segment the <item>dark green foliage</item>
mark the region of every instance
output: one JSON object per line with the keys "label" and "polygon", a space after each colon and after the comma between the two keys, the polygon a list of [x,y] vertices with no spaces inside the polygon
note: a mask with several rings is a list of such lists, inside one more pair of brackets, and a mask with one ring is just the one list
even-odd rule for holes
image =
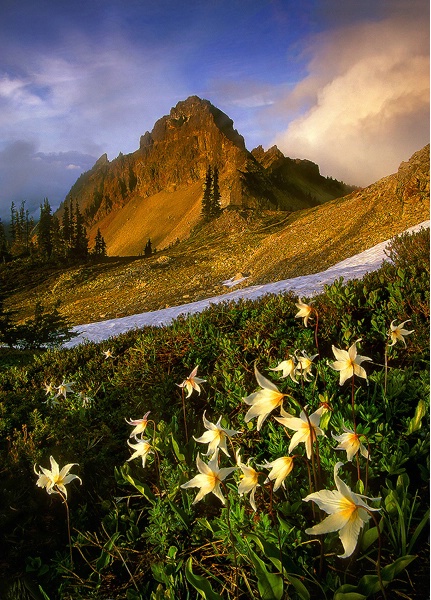
{"label": "dark green foliage", "polygon": [[101,233],[100,228],[98,228],[95,238],[95,243],[94,248],[92,254],[96,256],[101,257],[106,256],[107,253],[106,248],[106,243]]}
{"label": "dark green foliage", "polygon": [[60,315],[58,308],[59,304],[56,304],[50,312],[47,312],[41,303],[37,302],[35,308],[34,317],[25,321],[25,323],[17,325],[12,322],[12,315],[8,311],[0,310],[0,343],[8,345],[10,347],[20,348],[25,350],[32,349],[51,348],[60,346],[74,337],[73,333],[65,318]]}
{"label": "dark green foliage", "polygon": [[144,251],[144,255],[146,258],[151,257],[153,253],[151,240],[149,238],[146,244]]}
{"label": "dark green foliage", "polygon": [[202,202],[202,216],[205,221],[209,221],[220,216],[221,212],[222,212],[220,199],[221,197],[219,187],[219,176],[217,167],[212,168],[210,164],[207,169]]}
{"label": "dark green foliage", "polygon": [[[427,572],[426,555],[429,462],[429,282],[422,233],[409,249],[410,263],[403,258],[408,241],[396,242],[391,263],[361,280],[343,284],[340,280],[312,301],[319,314],[318,340],[321,359],[316,359],[311,383],[297,384],[269,370],[293,352],[316,353],[313,325],[306,328],[295,318],[297,298],[290,294],[215,306],[196,316],[181,318],[168,327],[132,331],[100,344],[86,344],[66,351],[51,350],[34,357],[33,363],[0,371],[0,447],[3,466],[0,474],[0,524],[5,540],[0,561],[12,579],[26,567],[51,598],[197,598],[197,589],[204,590],[207,598],[291,597],[292,599],[378,597],[379,582],[376,580],[377,532],[372,520],[357,544],[360,546],[351,560],[338,559],[340,542],[336,533],[321,537],[322,553],[318,541],[304,533],[307,527],[321,520],[302,499],[309,493],[309,472],[302,447],[295,448],[295,474],[274,494],[264,481],[268,471],[259,467],[268,458],[286,455],[290,441],[285,431],[269,417],[260,433],[253,422],[246,424],[243,398],[257,389],[254,366],[286,394],[285,408],[290,413],[307,404],[311,411],[326,402],[332,409],[325,415],[325,437],[319,437],[322,486],[333,490],[333,466],[336,459],[346,462],[330,434],[339,434],[343,425],[352,427],[351,388],[348,382],[340,387],[338,374],[329,366],[333,359],[331,345],[345,349],[362,337],[358,351],[374,360],[366,365],[368,384],[363,379],[355,383],[354,401],[359,432],[369,440],[372,461],[368,464],[366,493],[372,497],[382,496],[382,579],[388,584],[388,599],[395,589],[398,595],[420,600]],[[266,472],[256,493],[257,512],[252,511],[248,499],[238,497],[234,475],[222,489],[229,503],[224,508],[213,495],[192,506],[196,491],[178,487],[195,476],[197,451],[202,457],[207,447],[193,440],[204,432],[202,414],[215,423],[221,415],[223,426],[237,430],[242,460]],[[73,471],[83,479],[82,487],[73,481],[69,487],[74,566],[71,568],[68,555],[65,512],[59,497],[36,488],[33,464],[47,466],[51,453],[61,465],[78,462]],[[150,454],[144,470],[140,460],[128,461],[132,450],[126,444],[131,428],[124,419],[140,419],[150,409],[145,437],[156,441],[157,453]],[[387,333],[391,321],[411,320],[407,348],[400,343],[389,349]],[[200,395],[195,392],[187,399],[178,385],[198,366],[198,376],[206,380]],[[44,384],[71,383],[73,391],[65,398],[45,391]],[[357,485],[356,464],[345,463],[341,478],[352,488]],[[222,455],[223,467],[235,461]],[[102,352],[110,348],[113,358],[106,359]],[[385,354],[389,363],[386,381],[384,371]],[[361,471],[365,480],[365,464],[361,456]]]}

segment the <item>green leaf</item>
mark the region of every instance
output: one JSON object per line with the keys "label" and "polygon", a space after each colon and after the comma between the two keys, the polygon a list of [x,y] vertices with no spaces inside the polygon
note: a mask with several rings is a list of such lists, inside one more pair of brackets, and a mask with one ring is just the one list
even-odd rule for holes
{"label": "green leaf", "polygon": [[262,600],[281,600],[283,596],[283,590],[284,586],[282,576],[269,572],[265,564],[256,554],[251,548],[249,548],[250,558],[255,568],[256,575],[258,580],[258,589]]}
{"label": "green leaf", "polygon": [[381,571],[381,576],[384,581],[391,581],[415,559],[416,559],[416,555],[407,555],[399,558],[391,564],[384,567]]}
{"label": "green leaf", "polygon": [[175,455],[180,462],[185,462],[185,455],[180,451],[178,443],[172,434],[171,438],[173,449]]}
{"label": "green leaf", "polygon": [[409,423],[407,430],[407,436],[414,432],[420,429],[422,425],[422,418],[427,414],[426,405],[423,400],[419,400],[419,402],[416,408],[415,413]]}
{"label": "green leaf", "polygon": [[[384,585],[388,584],[417,557],[413,555],[407,555],[398,559],[393,563],[384,567],[381,571],[381,577]],[[378,576],[376,575],[365,575],[360,580],[357,589],[367,597],[378,592],[381,588]]]}
{"label": "green leaf", "polygon": [[211,585],[207,579],[199,575],[195,575],[192,570],[192,559],[190,556],[186,564],[185,569],[185,573],[187,581],[192,585],[205,600],[223,600],[221,596],[212,589]]}
{"label": "green leaf", "polygon": [[[364,595],[354,591],[350,591],[344,592],[337,591],[334,596],[334,600],[366,600],[367,596],[364,596]],[[354,589],[357,589],[353,586],[348,586]]]}
{"label": "green leaf", "polygon": [[310,600],[310,595],[307,589],[304,585],[301,580],[288,574],[287,577],[288,582],[294,587],[301,600]]}
{"label": "green leaf", "polygon": [[430,516],[430,510],[428,509],[425,514],[421,521],[416,528],[414,533],[410,540],[410,542],[408,548],[408,552],[410,553],[416,542],[421,532],[429,520]]}
{"label": "green leaf", "polygon": [[362,538],[361,547],[362,551],[366,551],[378,538],[379,531],[380,528],[380,533],[383,529],[383,518],[379,525],[379,529],[376,527],[371,528],[365,532]]}
{"label": "green leaf", "polygon": [[129,465],[124,465],[118,469],[115,469],[117,481],[118,481],[120,475],[124,481],[128,482],[144,496],[148,500],[152,503],[156,502],[156,497],[146,483],[142,483],[135,480],[131,474]]}

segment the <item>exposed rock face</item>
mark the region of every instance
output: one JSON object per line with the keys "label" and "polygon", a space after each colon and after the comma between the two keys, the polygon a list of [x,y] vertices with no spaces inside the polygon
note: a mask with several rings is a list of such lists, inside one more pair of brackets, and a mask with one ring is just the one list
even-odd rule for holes
{"label": "exposed rock face", "polygon": [[[118,243],[117,237],[124,234],[124,219],[130,220],[129,229],[133,228],[134,212],[137,218],[148,220],[148,228],[139,227],[139,236],[150,237],[158,245],[172,242],[165,228],[177,229],[177,237],[186,237],[199,218],[200,208],[196,190],[203,184],[208,166],[218,167],[222,207],[233,206],[248,208],[296,210],[313,206],[342,195],[349,191],[346,186],[320,176],[318,166],[311,162],[287,159],[275,146],[266,152],[260,147],[251,153],[246,149],[244,139],[234,128],[232,120],[208,101],[192,96],[171,109],[170,113],[157,121],[152,130],[141,136],[138,150],[128,155],[121,154],[110,162],[105,154],[97,161],[92,169],[80,177],[71,189],[66,200],[78,201],[92,238],[99,226],[108,246],[108,253],[127,253],[131,251],[129,243]],[[147,200],[156,196],[160,214],[171,214],[171,222],[154,224],[149,213],[155,206]],[[187,219],[178,230],[178,219],[187,212]],[[172,209],[172,202],[179,203],[180,215]],[[122,213],[131,202],[134,209],[128,208],[123,218]],[[143,240],[139,239],[134,252]]]}

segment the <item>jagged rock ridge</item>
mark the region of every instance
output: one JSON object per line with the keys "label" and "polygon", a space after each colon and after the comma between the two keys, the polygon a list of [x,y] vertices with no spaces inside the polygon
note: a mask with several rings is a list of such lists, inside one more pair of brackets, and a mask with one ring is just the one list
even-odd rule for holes
{"label": "jagged rock ridge", "polygon": [[234,129],[232,120],[207,100],[192,96],[171,109],[170,113],[157,121],[152,130],[141,136],[138,150],[128,155],[121,154],[110,162],[105,154],[99,158],[91,170],[83,174],[72,187],[66,199],[79,202],[92,238],[99,227],[107,243],[109,254],[139,254],[150,236],[155,247],[165,247],[177,239],[184,239],[199,220],[203,182],[209,165],[218,167],[222,206],[292,211],[317,205],[346,193],[352,189],[342,183],[321,176],[317,165],[308,161],[287,159],[275,146],[266,152],[260,147],[250,152],[246,149],[244,138]]}

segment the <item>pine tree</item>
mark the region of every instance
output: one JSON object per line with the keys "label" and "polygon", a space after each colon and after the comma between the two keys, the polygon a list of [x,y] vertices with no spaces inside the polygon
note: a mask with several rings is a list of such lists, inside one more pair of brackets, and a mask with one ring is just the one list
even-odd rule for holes
{"label": "pine tree", "polygon": [[106,251],[106,244],[104,239],[100,231],[100,228],[98,228],[95,238],[95,245],[93,250],[93,254],[97,256],[106,256],[107,252]]}
{"label": "pine tree", "polygon": [[213,175],[211,195],[211,209],[210,214],[211,218],[218,218],[222,212],[221,205],[221,196],[219,188],[219,175],[218,168],[214,167],[213,171]]}
{"label": "pine tree", "polygon": [[8,261],[12,257],[10,257],[8,241],[7,241],[5,229],[1,219],[0,218],[0,262],[4,262]]}
{"label": "pine tree", "polygon": [[203,218],[207,222],[220,216],[221,212],[222,212],[220,199],[221,197],[219,187],[219,177],[218,168],[209,166],[207,170],[204,188],[204,193],[202,201],[202,209],[201,214]]}
{"label": "pine tree", "polygon": [[153,252],[152,249],[152,244],[150,239],[148,239],[148,241],[145,247],[144,252],[144,256],[147,257],[151,257]]}
{"label": "pine tree", "polygon": [[201,212],[202,216],[205,221],[209,221],[211,218],[211,209],[212,193],[213,181],[212,170],[211,166],[208,166],[204,186],[204,192],[202,202],[202,208]]}
{"label": "pine tree", "polygon": [[45,198],[43,204],[40,205],[40,217],[38,225],[37,243],[39,251],[44,257],[49,259],[51,257],[53,248],[52,235],[52,213],[50,204],[47,198]]}
{"label": "pine tree", "polygon": [[88,239],[86,230],[84,224],[84,219],[80,211],[79,207],[78,202],[76,202],[75,209],[75,216],[74,231],[72,247],[72,254],[73,258],[83,259],[88,256]]}

